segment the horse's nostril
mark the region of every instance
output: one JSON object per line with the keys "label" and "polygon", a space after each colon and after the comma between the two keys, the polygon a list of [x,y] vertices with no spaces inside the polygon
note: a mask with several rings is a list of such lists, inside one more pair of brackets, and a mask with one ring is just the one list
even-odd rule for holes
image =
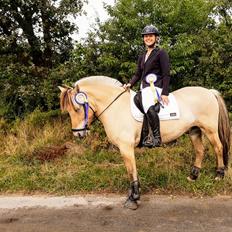
{"label": "horse's nostril", "polygon": [[73,132],[73,135],[79,138],[82,138],[86,136],[86,131],[80,131],[78,132]]}
{"label": "horse's nostril", "polygon": [[84,136],[80,134],[82,133],[78,133],[78,138],[82,138]]}

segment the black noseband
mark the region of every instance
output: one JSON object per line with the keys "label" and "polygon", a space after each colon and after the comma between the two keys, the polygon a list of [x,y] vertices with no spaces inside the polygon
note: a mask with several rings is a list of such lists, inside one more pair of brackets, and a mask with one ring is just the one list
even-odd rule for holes
{"label": "black noseband", "polygon": [[79,129],[72,129],[73,132],[77,132],[89,130],[89,128],[87,127]]}

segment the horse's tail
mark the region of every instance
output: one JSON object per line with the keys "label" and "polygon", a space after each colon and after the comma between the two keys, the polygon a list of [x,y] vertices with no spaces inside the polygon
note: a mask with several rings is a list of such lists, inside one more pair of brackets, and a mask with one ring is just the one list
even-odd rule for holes
{"label": "horse's tail", "polygon": [[230,147],[230,139],[231,135],[230,126],[230,122],[228,112],[224,101],[220,93],[217,91],[213,89],[209,90],[213,93],[216,98],[218,102],[219,108],[218,130],[220,140],[223,146],[223,159],[225,167],[226,169],[228,166],[229,157]]}

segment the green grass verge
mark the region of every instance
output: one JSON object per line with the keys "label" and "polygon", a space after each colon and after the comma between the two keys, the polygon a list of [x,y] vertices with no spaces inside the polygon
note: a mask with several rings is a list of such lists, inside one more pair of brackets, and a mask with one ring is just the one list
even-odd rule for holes
{"label": "green grass verge", "polygon": [[[118,150],[107,142],[103,129],[98,122],[93,125],[91,135],[82,141],[73,138],[70,128],[69,117],[54,113],[49,115],[37,111],[33,114],[24,120],[11,125],[11,131],[4,129],[1,132],[2,139],[0,143],[1,150],[0,161],[0,193],[40,193],[57,194],[98,193],[106,192],[109,193],[126,193],[128,189],[129,184],[125,167]],[[141,184],[142,193],[175,194],[184,194],[197,196],[223,194],[232,194],[232,183],[231,166],[224,180],[218,182],[214,180],[216,162],[213,150],[205,139],[206,152],[200,177],[196,182],[189,182],[186,177],[189,175],[195,156],[191,143],[187,135],[184,135],[174,144],[159,148],[152,149],[136,149],[136,158],[138,171]],[[47,156],[42,156],[47,152],[42,150],[49,146],[60,146],[67,142],[71,143],[70,147],[58,155],[53,157]]]}

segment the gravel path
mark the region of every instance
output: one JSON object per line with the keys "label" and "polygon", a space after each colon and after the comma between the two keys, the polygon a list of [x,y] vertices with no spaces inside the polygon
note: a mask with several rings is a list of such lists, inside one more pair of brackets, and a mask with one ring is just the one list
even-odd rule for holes
{"label": "gravel path", "polygon": [[220,196],[212,198],[197,198],[165,196],[149,195],[143,195],[139,208],[135,211],[123,208],[125,197],[120,195],[107,195],[103,196],[97,195],[86,195],[84,196],[59,197],[41,196],[4,196],[0,197],[0,231],[3,232],[62,232],[100,232],[104,231],[115,232],[194,232],[204,232],[208,231],[213,232],[232,232],[232,196]]}

